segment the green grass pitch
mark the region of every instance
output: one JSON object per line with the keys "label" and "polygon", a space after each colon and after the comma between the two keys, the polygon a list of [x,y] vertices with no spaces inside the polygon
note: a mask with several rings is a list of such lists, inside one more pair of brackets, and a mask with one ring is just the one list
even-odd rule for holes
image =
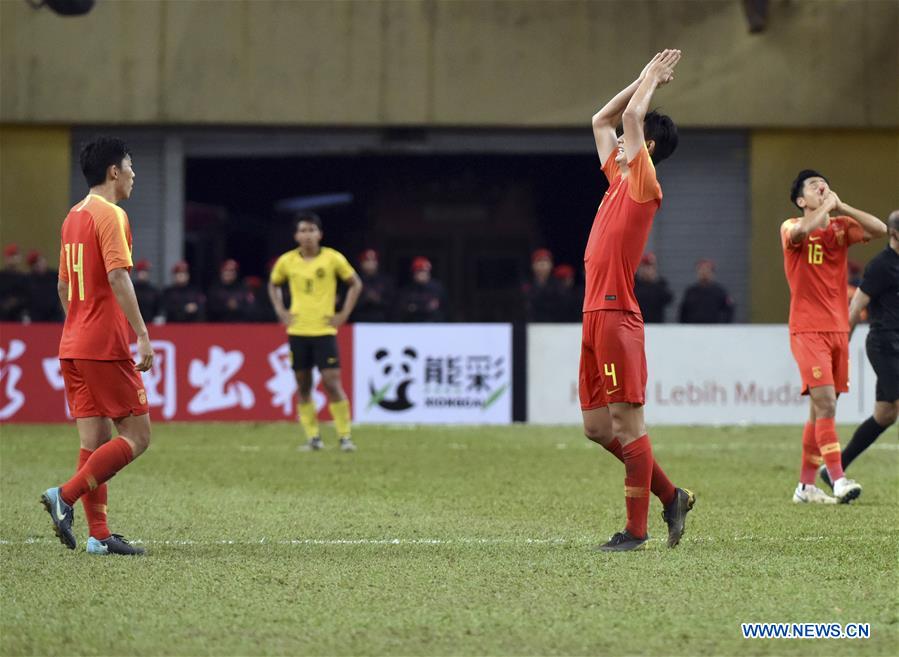
{"label": "green grass pitch", "polygon": [[[111,481],[110,528],[145,543],[146,558],[90,557],[83,551],[87,531],[80,503],[75,514],[79,551],[68,551],[53,537],[48,516],[37,502],[41,491],[68,478],[77,458],[74,426],[3,426],[0,441],[0,547],[2,582],[0,654],[14,655],[899,655],[899,454],[893,428],[849,470],[865,487],[859,502],[847,506],[799,507],[789,502],[798,475],[800,428],[656,428],[651,431],[656,457],[676,483],[693,489],[698,497],[683,544],[673,551],[654,539],[646,552],[607,555],[588,549],[624,526],[623,467],[572,427],[437,428],[358,427],[356,454],[340,453],[330,432],[328,451],[298,453],[298,428],[285,424],[158,424],[150,451]],[[741,621],[870,622],[873,637],[867,640],[742,640]],[[665,534],[658,501],[653,499],[649,533],[658,540]],[[840,434],[845,445],[852,428],[843,426]]]}

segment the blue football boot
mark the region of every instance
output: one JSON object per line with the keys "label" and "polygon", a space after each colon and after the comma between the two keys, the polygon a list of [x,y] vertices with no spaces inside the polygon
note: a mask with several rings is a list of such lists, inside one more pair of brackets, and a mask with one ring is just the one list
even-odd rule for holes
{"label": "blue football boot", "polygon": [[72,550],[76,548],[76,539],[72,530],[72,526],[74,519],[74,509],[62,500],[59,487],[55,487],[49,489],[42,494],[41,499],[41,503],[49,514],[54,525],[54,530],[57,536],[66,547]]}

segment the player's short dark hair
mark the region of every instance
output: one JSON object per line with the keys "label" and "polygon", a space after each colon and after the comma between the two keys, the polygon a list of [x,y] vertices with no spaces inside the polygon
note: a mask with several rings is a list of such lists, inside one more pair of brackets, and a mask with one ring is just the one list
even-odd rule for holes
{"label": "player's short dark hair", "polygon": [[295,228],[299,229],[299,223],[304,222],[311,223],[317,227],[321,232],[322,228],[322,220],[316,213],[307,211],[302,211],[297,213],[294,217]]}
{"label": "player's short dark hair", "polygon": [[124,158],[131,155],[129,148],[123,140],[112,137],[101,136],[83,145],[79,156],[81,168],[89,188],[105,183],[108,168],[113,165],[121,166]]}
{"label": "player's short dark hair", "polygon": [[646,114],[644,121],[644,140],[653,140],[655,144],[651,158],[655,165],[671,156],[676,149],[679,141],[677,128],[672,119],[668,116],[653,110]]}
{"label": "player's short dark hair", "polygon": [[824,175],[812,169],[804,169],[798,173],[791,186],[790,195],[791,202],[798,206],[797,200],[803,193],[804,184],[807,179],[815,177],[819,177],[830,183]]}
{"label": "player's short dark hair", "polygon": [[899,210],[894,210],[889,214],[887,221],[888,228],[892,230],[899,231]]}

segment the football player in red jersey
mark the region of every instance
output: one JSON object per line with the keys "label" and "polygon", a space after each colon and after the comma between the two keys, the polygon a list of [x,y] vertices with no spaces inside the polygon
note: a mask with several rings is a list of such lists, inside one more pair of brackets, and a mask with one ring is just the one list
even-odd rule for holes
{"label": "football player in red jersey", "polygon": [[[630,85],[616,95],[593,118],[593,129],[599,158],[609,186],[593,222],[584,257],[586,280],[579,379],[579,392],[585,435],[624,462],[627,527],[597,549],[605,551],[627,551],[642,548],[648,539],[647,520],[650,491],[661,500],[668,529],[668,546],[676,547],[684,531],[686,516],[696,500],[692,492],[673,485],[654,459],[644,420],[645,387],[647,380],[643,320],[634,292],[634,276],[644,250],[655,214],[661,203],[663,193],[656,177],[655,165],[670,156],[678,144],[677,130],[670,117],[648,110],[654,91],[673,80],[675,68],[681,58],[680,50],[668,49],[657,54]],[[620,122],[624,128],[622,136],[615,134]]]}
{"label": "football player in red jersey", "polygon": [[[154,354],[129,273],[132,267],[132,239],[128,216],[117,204],[131,196],[135,175],[127,146],[119,139],[101,137],[86,145],[80,153],[81,167],[90,190],[88,195],[70,210],[62,225],[58,292],[66,317],[59,352],[68,403],[77,426],[81,444],[77,472],[67,483],[46,490],[40,499],[53,520],[55,532],[65,546],[75,550],[76,541],[72,528],[75,502],[82,500],[89,527],[88,554],[142,554],[143,550],[129,544],[121,535],[111,533],[107,525],[107,481],[148,447],[151,435],[146,393],[139,372],[151,369]],[[128,326],[137,335],[138,365],[132,360]]]}
{"label": "football player in red jersey", "polygon": [[[846,301],[846,289],[848,250],[851,245],[888,235],[886,225],[876,217],[844,203],[830,187],[826,178],[816,171],[808,169],[799,172],[791,187],[791,200],[803,213],[802,217],[788,219],[782,223],[780,229],[785,271],[791,294],[789,322],[791,350],[799,368],[803,393],[810,396],[810,415],[803,432],[800,481],[793,495],[793,501],[799,503],[847,503],[861,495],[861,485],[844,476],[835,419],[837,395],[849,391],[849,312]],[[824,463],[833,487],[833,498],[814,485],[817,468]]]}

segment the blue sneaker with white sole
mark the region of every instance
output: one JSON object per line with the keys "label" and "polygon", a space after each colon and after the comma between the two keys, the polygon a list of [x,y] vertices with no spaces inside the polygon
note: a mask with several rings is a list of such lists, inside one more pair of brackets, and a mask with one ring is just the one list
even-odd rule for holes
{"label": "blue sneaker with white sole", "polygon": [[145,549],[131,545],[122,535],[115,534],[111,534],[108,538],[100,540],[90,536],[87,543],[87,553],[94,555],[106,555],[111,554],[139,556],[145,554]]}
{"label": "blue sneaker with white sole", "polygon": [[40,500],[42,504],[51,517],[54,527],[54,531],[61,542],[69,549],[74,550],[77,544],[75,536],[72,530],[72,526],[74,519],[74,509],[61,498],[60,490],[59,486],[49,489],[43,493]]}

